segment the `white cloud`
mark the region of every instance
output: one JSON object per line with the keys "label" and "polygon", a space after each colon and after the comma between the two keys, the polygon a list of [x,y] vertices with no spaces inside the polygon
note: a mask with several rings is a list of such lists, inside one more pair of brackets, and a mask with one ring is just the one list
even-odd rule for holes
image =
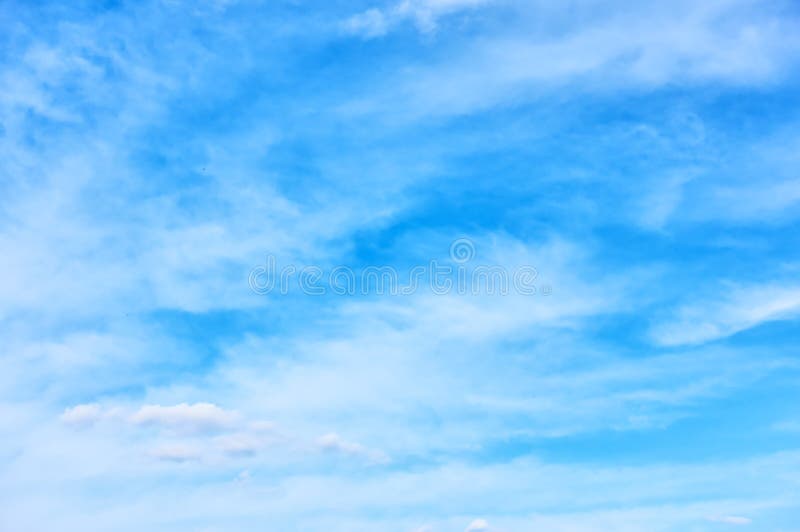
{"label": "white cloud", "polygon": [[738,516],[716,516],[707,518],[709,521],[714,522],[727,524],[734,525],[748,525],[752,523],[752,519],[746,517]]}
{"label": "white cloud", "polygon": [[483,519],[475,519],[466,527],[465,532],[485,532],[489,530],[489,524],[487,520]]}
{"label": "white cloud", "polygon": [[130,417],[131,422],[140,425],[152,425],[181,431],[192,432],[218,431],[232,427],[240,417],[237,413],[225,410],[211,403],[198,403],[192,404],[182,403],[174,406],[146,405],[142,407]]}
{"label": "white cloud", "polygon": [[328,433],[318,438],[316,442],[317,447],[322,451],[340,453],[346,455],[365,458],[374,463],[387,463],[390,459],[385,453],[376,450],[370,449],[358,443],[345,440],[335,433]]}
{"label": "white cloud", "polygon": [[169,443],[159,445],[147,453],[160,460],[177,462],[198,459],[203,456],[237,461],[250,458],[268,447],[307,456],[311,453],[322,452],[364,460],[371,464],[384,464],[389,462],[389,457],[383,452],[343,438],[336,433],[328,433],[310,441],[297,434],[288,434],[278,430],[274,423],[262,421],[247,422],[238,412],[228,411],[210,403],[180,404],[172,406],[146,405],[127,415],[121,407],[106,408],[98,404],[77,405],[66,409],[60,417],[61,422],[73,428],[88,427],[103,419],[126,423],[131,428],[154,426],[168,431],[172,439]]}
{"label": "white cloud", "polygon": [[91,425],[103,418],[103,411],[98,404],[84,404],[65,409],[60,418],[61,421],[69,425],[78,426],[86,426]]}
{"label": "white cloud", "polygon": [[344,27],[347,31],[361,35],[367,38],[383,36],[395,26],[407,20],[413,21],[419,31],[426,33],[434,31],[439,18],[467,9],[474,8],[493,2],[493,0],[403,0],[393,5],[382,9],[372,8],[348,18],[344,23]]}
{"label": "white cloud", "polygon": [[679,307],[672,318],[656,324],[651,328],[651,336],[656,343],[666,346],[674,346],[690,344],[700,344],[726,337],[771,321],[794,319],[800,312],[800,287],[780,284],[765,284],[744,286],[730,285],[723,288],[723,293]]}
{"label": "white cloud", "polygon": [[[145,447],[145,453],[126,438],[91,439],[83,432],[64,431],[48,433],[38,432],[35,440],[24,439],[28,449],[4,471],[4,481],[15,488],[5,495],[8,512],[3,518],[17,529],[44,529],[56,519],[68,531],[100,527],[132,532],[143,527],[179,529],[175,524],[183,521],[216,523],[236,518],[239,528],[258,528],[267,517],[275,527],[344,532],[351,530],[410,530],[424,522],[434,530],[463,530],[477,507],[493,509],[481,516],[495,529],[525,532],[541,530],[590,531],[600,529],[630,532],[653,529],[658,522],[661,530],[703,528],[708,516],[747,516],[757,522],[775,510],[791,511],[799,507],[796,472],[800,454],[785,453],[742,459],[684,464],[547,464],[530,457],[498,462],[450,460],[362,475],[336,468],[292,467],[289,451],[279,449],[247,464],[220,463],[196,442],[163,442]],[[150,487],[94,516],[86,517],[87,497],[111,481],[118,483],[146,484]],[[247,482],[231,482],[243,468],[252,472]],[[431,509],[430,501],[447,500],[446,508]],[[44,504],[49,514],[28,511]],[[564,500],[578,501],[560,512]],[[126,442],[126,446],[117,451],[112,444]],[[163,507],[171,493],[174,503]],[[270,474],[258,474],[263,466]],[[363,507],[374,511],[364,516]],[[64,484],[75,487],[65,492]]]}
{"label": "white cloud", "polygon": [[765,10],[761,2],[729,0],[701,4],[684,0],[667,4],[614,2],[599,9],[595,2],[549,4],[545,2],[524,5],[504,31],[463,42],[457,40],[452,50],[441,58],[421,62],[402,71],[385,86],[384,93],[364,95],[354,106],[344,108],[348,113],[361,111],[386,113],[386,109],[396,109],[399,120],[474,113],[507,104],[512,105],[568,88],[586,92],[606,92],[629,88],[654,88],[674,84],[687,85],[718,82],[736,85],[762,85],[786,77],[800,60],[800,41],[797,20],[783,18],[779,10]]}
{"label": "white cloud", "polygon": [[[121,11],[100,22],[62,24],[70,36],[29,35],[63,49],[38,45],[19,55],[32,71],[4,75],[2,169],[17,179],[2,191],[0,321],[20,316],[35,325],[34,342],[16,341],[3,358],[3,387],[14,379],[15,396],[36,375],[49,385],[29,393],[47,406],[2,401],[3,418],[16,420],[2,440],[3,491],[11,529],[108,529],[180,529],[179,523],[220,523],[233,516],[255,530],[268,518],[312,530],[397,530],[428,521],[438,530],[461,530],[475,508],[497,507],[499,516],[487,515],[494,527],[511,530],[597,529],[641,530],[656,521],[698,526],[704,515],[758,515],[760,501],[794,492],[795,458],[675,468],[576,466],[551,467],[531,460],[505,465],[461,462],[493,439],[660,425],[701,401],[779,367],[778,358],[755,360],[746,353],[691,352],[685,357],[626,357],[583,340],[586,329],[604,326],[604,315],[626,308],[637,285],[635,271],[608,277],[582,242],[539,245],[500,238],[498,258],[534,263],[556,288],[551,299],[513,297],[492,299],[414,297],[403,301],[287,302],[286,316],[303,315],[300,332],[280,323],[276,335],[219,338],[221,354],[206,376],[182,370],[154,379],[126,364],[176,353],[166,342],[149,342],[161,323],[120,334],[105,334],[107,317],[166,310],[252,309],[265,303],[249,297],[241,275],[265,251],[325,260],[342,255],[361,227],[376,231],[406,203],[412,152],[371,154],[360,148],[351,166],[331,156],[306,172],[341,179],[343,192],[299,185],[314,200],[290,199],[270,157],[282,128],[255,127],[235,137],[217,138],[204,129],[185,145],[171,146],[157,135],[171,124],[161,112],[179,100],[183,111],[193,108],[176,87],[203,94],[202,86],[223,86],[225,102],[237,96],[238,85],[255,86],[254,63],[272,73],[272,55],[253,44],[230,71],[208,68],[215,58],[173,11],[174,4],[157,3],[174,35],[153,53],[142,43],[157,42],[138,18],[126,34]],[[526,90],[576,81],[643,86],[708,80],[745,83],[776,79],[793,59],[792,25],[758,13],[740,33],[728,25],[731,2],[718,1],[721,11],[703,19],[703,8],[680,2],[650,16],[629,3],[597,21],[581,2],[540,21],[545,33],[529,32],[525,21],[467,42],[445,42],[415,67],[399,68],[404,96],[381,109],[458,113],[518,100]],[[430,32],[444,16],[480,6],[477,0],[399,2],[363,13],[351,30],[375,37],[409,21]],[[774,298],[754,310],[740,300],[704,307],[712,316],[687,314],[687,325],[710,320],[716,334],[793,313],[796,302],[774,307]],[[382,463],[406,453],[418,467],[355,480],[337,471],[314,471],[315,464],[343,457]],[[118,391],[143,390],[147,405],[114,410],[95,404],[76,405],[60,414],[64,425],[92,430],[67,430],[54,420],[66,397],[108,397],[85,383],[91,380]],[[200,159],[211,171],[192,181],[191,191],[171,189],[171,180],[145,174],[128,162],[151,155],[191,175]],[[675,180],[665,195],[645,199],[643,224],[659,229],[680,213],[684,181]],[[786,185],[755,196],[755,212],[790,209],[798,199],[796,187]],[[151,487],[90,513],[98,489],[126,483]],[[44,140],[26,136],[38,128],[17,126],[27,116],[68,123],[74,138],[49,129]],[[292,435],[275,447],[271,426],[246,421],[273,412]],[[520,504],[546,508],[581,499],[573,514],[526,515]],[[203,35],[239,45],[236,27],[221,19]],[[329,95],[299,104],[323,123]],[[247,122],[267,122],[281,113],[265,113],[248,96]],[[445,175],[437,159],[423,157],[421,174]],[[438,516],[425,515],[431,500],[453,500]],[[229,481],[245,465],[254,473],[240,486]],[[372,172],[393,186],[351,179]],[[304,134],[299,123],[286,132],[288,146]],[[373,169],[361,164],[369,156],[389,161]],[[78,107],[80,101],[96,102],[102,114]],[[590,24],[552,25],[563,16]],[[4,321],[3,340],[20,333]],[[87,334],[65,334],[78,321]],[[165,145],[152,155],[145,140]],[[696,509],[685,500],[711,501]],[[752,505],[725,502],[736,495]],[[323,426],[339,430],[316,438]],[[383,135],[382,129],[366,127],[369,135]],[[210,401],[181,403],[187,396]],[[103,43],[122,43],[104,53]],[[379,521],[387,514],[403,523]],[[680,500],[674,507],[656,501]]]}
{"label": "white cloud", "polygon": [[[513,437],[521,431],[531,436],[557,436],[605,429],[624,430],[663,427],[691,412],[690,406],[731,393],[792,364],[778,353],[768,358],[752,357],[752,351],[715,348],[633,357],[576,339],[581,329],[596,316],[626,308],[626,301],[650,280],[625,271],[623,281],[591,269],[591,251],[560,242],[537,246],[497,236],[476,239],[481,259],[502,264],[529,263],[540,268],[541,278],[553,283],[554,294],[548,297],[471,297],[419,295],[403,299],[345,302],[316,334],[281,340],[252,336],[226,349],[226,363],[210,379],[227,391],[226,404],[246,404],[257,412],[270,412],[277,424],[311,440],[322,425],[337,430],[319,443],[354,454],[362,447],[382,450],[394,459],[403,454],[426,454],[455,441],[460,449],[478,448],[495,438]],[[428,422],[429,411],[441,419],[459,418],[459,423],[444,423],[424,434],[409,431],[398,419]],[[363,426],[351,424],[342,412],[360,411],[366,421]],[[264,354],[281,353],[279,365]],[[518,340],[527,346],[523,349],[507,348]],[[501,357],[504,364],[487,366],[494,357]]]}

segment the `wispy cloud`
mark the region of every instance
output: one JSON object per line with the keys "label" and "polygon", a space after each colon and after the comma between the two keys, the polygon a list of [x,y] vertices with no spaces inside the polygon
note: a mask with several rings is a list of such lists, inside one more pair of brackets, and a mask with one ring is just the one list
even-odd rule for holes
{"label": "wispy cloud", "polygon": [[[387,98],[400,103],[399,113],[422,117],[445,114],[467,114],[532,99],[579,84],[581,91],[602,93],[629,88],[655,88],[674,83],[693,85],[718,82],[739,85],[762,85],[787,76],[800,57],[800,40],[784,37],[795,30],[796,20],[782,18],[779,12],[764,11],[754,2],[725,1],[702,5],[683,2],[670,11],[643,4],[636,7],[617,2],[600,11],[590,2],[556,8],[533,5],[533,12],[509,21],[510,29],[501,36],[495,35],[467,43],[433,63],[427,62],[408,69],[386,86]],[[746,26],[729,23],[742,17],[749,19]],[[384,101],[378,100],[373,110],[384,109]],[[567,10],[574,10],[583,16],[567,16]],[[352,109],[365,108],[363,102]],[[365,96],[368,103],[374,96]]]}
{"label": "wispy cloud", "polygon": [[[739,525],[768,530],[793,527],[798,508],[795,400],[798,288],[797,96],[800,16],[791,1],[725,0],[669,3],[436,0],[342,2],[158,1],[88,5],[14,1],[0,8],[0,337],[0,503],[8,530],[260,530],[264,525],[287,530],[680,530]],[[360,294],[312,297],[292,292],[257,296],[248,288],[248,273],[268,255],[295,267],[364,269],[377,264],[408,272],[414,265],[535,267],[537,293]],[[472,241],[476,253],[464,264],[448,253],[452,241]]]}
{"label": "wispy cloud", "polygon": [[151,425],[191,432],[201,432],[218,430],[230,427],[237,421],[236,413],[223,410],[214,404],[206,403],[187,404],[183,403],[175,406],[146,405],[137,410],[130,418],[133,423],[140,425]]}
{"label": "wispy cloud", "polygon": [[419,31],[425,33],[433,32],[436,28],[438,19],[464,10],[473,9],[492,2],[496,0],[403,0],[383,8],[371,8],[350,17],[344,22],[345,29],[368,38],[380,37],[385,35],[396,26],[408,20],[412,21]]}
{"label": "wispy cloud", "polygon": [[748,525],[752,523],[752,520],[746,517],[738,516],[720,516],[716,517],[709,517],[708,521],[719,523],[734,525]]}
{"label": "wispy cloud", "polygon": [[727,285],[714,299],[697,301],[678,308],[675,312],[675,317],[655,325],[651,332],[653,338],[657,343],[669,346],[691,344],[699,344],[731,336],[739,332],[773,321],[792,319],[800,312],[800,288],[789,285],[768,284],[747,286]]}

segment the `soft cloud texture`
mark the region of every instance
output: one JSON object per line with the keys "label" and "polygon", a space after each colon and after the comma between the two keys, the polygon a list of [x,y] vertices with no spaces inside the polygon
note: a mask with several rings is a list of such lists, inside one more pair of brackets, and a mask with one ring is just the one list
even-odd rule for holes
{"label": "soft cloud texture", "polygon": [[724,286],[718,300],[697,302],[679,308],[676,312],[676,318],[657,325],[652,332],[654,339],[663,345],[697,344],[724,338],[767,322],[793,319],[800,310],[800,288],[789,285],[778,285],[771,284],[741,287],[736,285]]}
{"label": "soft cloud texture", "polygon": [[145,405],[135,412],[130,418],[133,423],[140,425],[150,425],[183,431],[194,432],[201,432],[219,430],[232,426],[238,417],[235,413],[226,411],[213,404],[205,403],[190,404],[182,403],[174,406]]}
{"label": "soft cloud texture", "polygon": [[[368,531],[713,530],[739,525],[755,530],[791,529],[798,513],[797,346],[800,198],[797,175],[800,14],[792,1],[722,0],[672,3],[431,0],[344,2],[168,1],[91,3],[13,2],[0,7],[0,176],[0,467],[0,530],[246,530]],[[306,295],[295,282],[302,267],[393,268],[402,276],[433,261],[447,267],[536,268],[534,292],[435,294],[426,281],[411,294]],[[254,294],[248,274],[268,257],[296,270],[289,293]],[[449,254],[453,241],[469,241],[476,253],[464,264]]]}

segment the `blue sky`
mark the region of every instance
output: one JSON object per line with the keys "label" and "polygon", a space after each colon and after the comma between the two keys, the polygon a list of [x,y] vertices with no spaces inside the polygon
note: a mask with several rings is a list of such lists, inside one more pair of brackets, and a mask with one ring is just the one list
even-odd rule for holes
{"label": "blue sky", "polygon": [[[674,2],[449,0],[329,1],[180,0],[81,2],[9,2],[0,6],[0,527],[4,531],[470,531],[796,530],[800,509],[800,126],[800,5],[794,1],[719,0]],[[272,256],[280,266],[361,272],[370,267],[391,267],[403,277],[416,265],[461,265],[450,252],[454,241],[467,242],[473,253],[465,267],[536,268],[536,293],[433,293],[425,283],[411,293],[306,294],[299,288],[255,294],[248,278]]]}

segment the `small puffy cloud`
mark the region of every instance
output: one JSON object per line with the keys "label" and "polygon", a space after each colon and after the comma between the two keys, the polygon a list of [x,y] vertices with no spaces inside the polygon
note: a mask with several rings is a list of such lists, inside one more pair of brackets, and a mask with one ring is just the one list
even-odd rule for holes
{"label": "small puffy cloud", "polygon": [[211,403],[198,403],[192,404],[182,403],[174,406],[148,405],[143,406],[131,416],[130,421],[138,425],[154,425],[184,432],[205,432],[223,430],[234,425],[239,416],[234,412],[227,411]]}
{"label": "small puffy cloud", "polygon": [[[130,410],[119,407],[107,407],[96,404],[81,404],[66,409],[60,416],[61,422],[72,427],[83,427],[92,425],[101,420],[113,420],[136,429],[151,427],[165,430],[179,440],[163,447],[159,447],[149,453],[153,457],[162,460],[179,462],[199,458],[207,452],[217,452],[230,458],[238,458],[252,456],[264,448],[284,440],[273,423],[261,420],[249,422],[237,412],[226,410],[210,403],[181,404],[171,406],[146,405]],[[341,451],[355,454],[359,452],[369,455],[369,451],[342,441]],[[197,447],[188,447],[181,444],[187,441],[193,444],[202,444],[203,453],[198,452]]]}
{"label": "small puffy cloud", "polygon": [[465,532],[484,532],[489,530],[489,523],[484,519],[475,519],[466,527]]}
{"label": "small puffy cloud", "polygon": [[323,450],[330,451],[339,451],[354,454],[361,452],[364,448],[358,444],[345,441],[337,433],[328,433],[318,438],[317,441],[318,446]]}
{"label": "small puffy cloud", "polygon": [[317,439],[317,447],[321,450],[327,452],[339,453],[350,456],[364,457],[373,463],[385,463],[389,461],[388,456],[383,452],[370,449],[358,443],[345,440],[335,433],[328,433]]}
{"label": "small puffy cloud", "polygon": [[100,420],[104,415],[101,407],[96,404],[83,404],[65,409],[59,419],[64,423],[73,426],[88,426],[93,424]]}

